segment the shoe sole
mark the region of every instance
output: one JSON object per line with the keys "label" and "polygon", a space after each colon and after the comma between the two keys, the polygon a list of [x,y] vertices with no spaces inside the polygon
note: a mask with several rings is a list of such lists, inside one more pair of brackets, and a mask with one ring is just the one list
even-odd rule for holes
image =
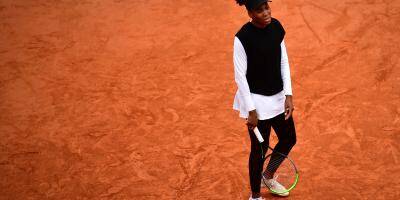
{"label": "shoe sole", "polygon": [[280,194],[274,193],[270,191],[271,194],[275,196],[285,197],[289,196],[289,193],[285,194]]}

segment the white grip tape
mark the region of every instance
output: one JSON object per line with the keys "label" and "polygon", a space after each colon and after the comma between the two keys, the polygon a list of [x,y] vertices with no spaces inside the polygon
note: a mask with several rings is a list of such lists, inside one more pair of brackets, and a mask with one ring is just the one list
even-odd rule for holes
{"label": "white grip tape", "polygon": [[254,132],[256,136],[260,143],[262,143],[264,140],[260,132],[256,126],[254,129]]}

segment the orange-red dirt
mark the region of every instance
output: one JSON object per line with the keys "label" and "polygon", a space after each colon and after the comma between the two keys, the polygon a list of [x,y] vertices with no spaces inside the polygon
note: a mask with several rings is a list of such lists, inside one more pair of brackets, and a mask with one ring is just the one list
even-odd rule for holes
{"label": "orange-red dirt", "polygon": [[[37,199],[109,199],[113,200],[184,199],[248,199],[250,192],[247,166],[250,144],[244,121],[231,109],[235,89],[232,59],[233,35],[248,18],[245,9],[237,6],[233,0],[176,0],[172,1],[150,0],[0,0],[0,199],[14,200]],[[300,0],[296,1],[276,0],[271,3],[273,17],[280,20],[287,32],[285,39],[291,68],[295,110],[294,115],[297,131],[297,143],[290,154],[300,169],[300,181],[287,199],[299,200],[316,199],[353,200],[400,199],[400,68],[399,63],[400,1],[380,0]],[[278,199],[263,189],[261,194],[267,199]]]}

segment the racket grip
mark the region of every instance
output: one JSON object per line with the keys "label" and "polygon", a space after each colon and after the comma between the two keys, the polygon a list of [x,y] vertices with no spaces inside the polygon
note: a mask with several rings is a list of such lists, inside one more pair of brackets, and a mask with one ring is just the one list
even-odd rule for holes
{"label": "racket grip", "polygon": [[256,136],[260,143],[262,143],[264,140],[258,128],[256,126],[254,129],[254,132]]}

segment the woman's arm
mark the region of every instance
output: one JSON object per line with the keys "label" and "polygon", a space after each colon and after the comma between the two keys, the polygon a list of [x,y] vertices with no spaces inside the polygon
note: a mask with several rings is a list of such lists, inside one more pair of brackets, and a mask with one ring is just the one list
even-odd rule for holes
{"label": "woman's arm", "polygon": [[235,81],[237,85],[241,102],[242,103],[244,103],[245,108],[247,112],[255,109],[254,103],[251,97],[250,91],[246,76],[247,66],[247,57],[243,46],[239,39],[236,36],[234,40],[233,58],[235,77]]}
{"label": "woman's arm", "polygon": [[289,63],[286,48],[284,41],[285,40],[282,40],[281,45],[281,50],[282,54],[281,55],[281,74],[283,82],[284,91],[285,97],[286,95],[285,103],[284,108],[285,106],[285,120],[289,119],[292,115],[294,109],[292,95],[291,79]]}
{"label": "woman's arm", "polygon": [[247,66],[247,56],[243,46],[239,39],[235,36],[234,42],[233,59],[235,75],[235,81],[237,85],[240,100],[240,104],[243,104],[245,109],[249,114],[247,120],[247,126],[251,129],[257,126],[258,122],[256,110],[254,103],[252,99],[249,87],[246,76]]}
{"label": "woman's arm", "polygon": [[281,45],[281,74],[283,82],[284,91],[285,95],[292,95],[291,79],[290,68],[287,53],[285,44],[284,40],[282,40]]}

